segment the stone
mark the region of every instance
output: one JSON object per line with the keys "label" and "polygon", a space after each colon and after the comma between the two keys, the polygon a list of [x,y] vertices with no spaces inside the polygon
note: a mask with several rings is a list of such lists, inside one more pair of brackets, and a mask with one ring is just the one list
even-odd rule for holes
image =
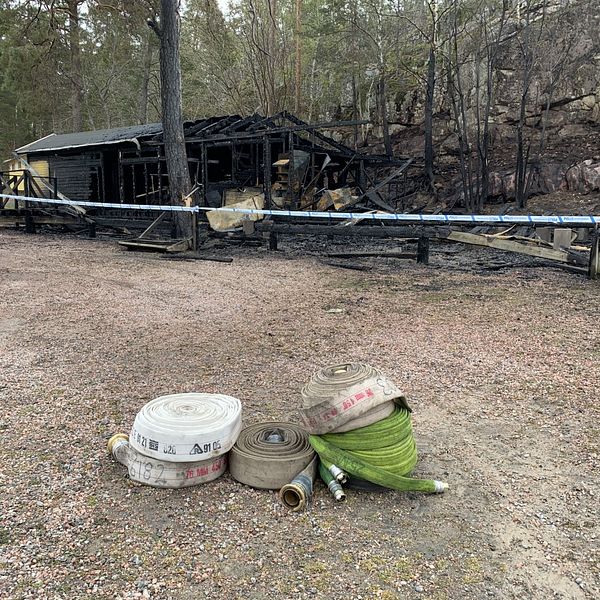
{"label": "stone", "polygon": [[515,196],[515,172],[491,172],[489,176],[489,196],[496,197],[500,196],[506,199],[513,199]]}
{"label": "stone", "polygon": [[558,136],[562,138],[575,137],[585,137],[590,135],[590,128],[582,124],[573,123],[564,125],[558,132]]}
{"label": "stone", "polygon": [[595,94],[591,94],[581,99],[582,109],[587,110],[593,110],[597,103],[597,100]]}
{"label": "stone", "polygon": [[600,191],[600,162],[595,162],[592,158],[572,166],[565,174],[568,190],[576,192],[585,193],[596,191]]}
{"label": "stone", "polygon": [[567,169],[565,165],[558,163],[543,163],[540,167],[534,177],[533,188],[534,193],[547,194],[561,190],[565,190],[567,186],[565,176]]}

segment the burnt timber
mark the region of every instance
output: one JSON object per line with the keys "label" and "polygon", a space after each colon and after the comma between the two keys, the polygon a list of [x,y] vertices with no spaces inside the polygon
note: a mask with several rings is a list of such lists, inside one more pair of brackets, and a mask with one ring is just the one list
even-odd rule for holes
{"label": "burnt timber", "polygon": [[[185,140],[191,179],[205,205],[218,207],[224,204],[227,191],[249,188],[263,191],[266,208],[301,208],[303,195],[309,182],[315,189],[335,189],[350,185],[366,195],[369,185],[367,169],[402,168],[408,160],[358,152],[327,135],[325,131],[364,123],[351,121],[309,124],[286,112],[271,117],[230,115],[184,122]],[[60,194],[73,200],[113,203],[154,205],[169,204],[168,178],[161,124],[151,124],[107,130],[48,136],[17,149],[15,155],[34,166],[33,176],[51,178]],[[153,218],[148,214],[133,214],[107,209],[91,210],[90,215],[120,218]],[[10,173],[4,173],[3,188],[25,192],[23,188],[6,185]],[[40,190],[32,190],[36,196],[44,197]],[[286,168],[274,167],[280,161]]]}
{"label": "burnt timber", "polygon": [[[419,261],[426,263],[430,237],[508,250],[581,266],[585,260],[576,253],[533,247],[518,240],[500,239],[460,232],[461,226],[453,227],[454,232],[425,223],[398,225],[362,223],[358,214],[378,211],[395,212],[404,209],[403,202],[414,190],[407,194],[407,173],[410,167],[422,168],[416,160],[369,153],[366,149],[352,149],[324,132],[366,123],[348,120],[310,125],[285,111],[271,117],[230,115],[184,122],[184,131],[189,170],[198,204],[215,208],[234,203],[246,194],[261,194],[266,209],[323,210],[343,209],[350,206],[357,217],[343,223],[315,220],[286,222],[285,217],[270,217],[256,225],[256,233],[268,238],[271,249],[277,249],[277,234],[317,234],[352,237],[415,237],[419,239]],[[0,188],[3,193],[105,203],[152,205],[170,204],[169,185],[161,123],[105,130],[48,136],[15,150],[16,162],[0,175]],[[24,225],[27,232],[35,232],[36,224],[66,226],[95,236],[97,226],[144,230],[137,240],[127,242],[136,246],[157,244],[148,238],[151,232],[164,234],[170,226],[170,214],[156,219],[157,211],[45,205],[3,199],[0,203],[0,224]],[[598,237],[590,258],[590,277],[598,274]],[[332,195],[325,207],[319,205],[325,194],[339,190],[338,205]],[[178,240],[163,240],[171,251],[179,251]],[[503,227],[501,223],[487,223],[490,228]]]}

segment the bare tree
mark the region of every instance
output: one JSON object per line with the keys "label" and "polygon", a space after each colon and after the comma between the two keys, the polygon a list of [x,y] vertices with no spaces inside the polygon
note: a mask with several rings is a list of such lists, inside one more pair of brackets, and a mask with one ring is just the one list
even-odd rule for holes
{"label": "bare tree", "polygon": [[288,105],[288,87],[286,79],[286,58],[290,59],[286,48],[284,31],[280,30],[278,0],[266,0],[262,2],[255,0],[244,0],[239,6],[242,16],[242,25],[241,30],[243,43],[242,47],[246,57],[246,61],[262,110],[268,115],[274,114]]}
{"label": "bare tree", "polygon": [[295,100],[294,105],[296,114],[300,116],[302,99],[302,14],[303,0],[295,0],[295,30],[294,34],[295,40]]}
{"label": "bare tree", "polygon": [[504,0],[500,6],[493,2],[480,1],[475,7],[473,19],[461,22],[459,0],[453,0],[446,57],[446,70],[448,93],[458,137],[460,168],[465,207],[471,211],[481,211],[488,197],[489,185],[490,114],[494,104],[495,78],[499,53],[505,34],[508,21],[511,13],[508,1]]}
{"label": "bare tree", "polygon": [[427,8],[430,14],[430,24],[428,40],[429,48],[427,65],[426,96],[424,111],[424,148],[425,174],[431,191],[435,193],[434,178],[434,163],[433,132],[433,115],[434,99],[436,79],[436,48],[438,41],[439,19],[438,3],[437,0],[429,0],[427,3]]}
{"label": "bare tree", "polygon": [[[164,147],[169,178],[169,189],[172,203],[182,205],[191,192],[191,185],[184,137],[182,111],[181,73],[179,50],[180,36],[180,0],[161,0],[160,25],[153,20],[149,21],[149,25],[158,35],[160,43],[161,98]],[[192,239],[192,222],[191,213],[176,213],[176,235],[186,239]]]}
{"label": "bare tree", "polygon": [[541,2],[541,22],[535,31],[534,23],[539,19],[533,14],[533,8],[531,0],[525,0],[523,4],[518,25],[518,32],[517,39],[521,64],[521,84],[517,130],[516,170],[515,177],[515,196],[518,206],[522,208],[526,207],[531,181],[529,163],[531,147],[530,141],[526,139],[524,132],[527,115],[527,106],[530,100],[530,91],[539,44],[544,28],[546,13],[546,1]]}
{"label": "bare tree", "polygon": [[[377,120],[380,125],[386,154],[391,156],[393,152],[389,128],[389,119],[387,101],[387,60],[388,46],[390,42],[386,31],[385,22],[387,16],[384,3],[379,0],[369,0],[366,7],[374,21],[373,31],[359,23],[362,16],[357,9],[357,3],[352,3],[350,19],[354,32],[361,32],[366,40],[371,42],[375,53],[376,65],[374,72],[376,76],[374,80],[376,92]],[[353,104],[356,104],[356,82],[353,68]],[[354,113],[356,113],[356,106],[354,106]]]}
{"label": "bare tree", "polygon": [[151,37],[152,33],[148,32],[149,34],[145,40],[144,55],[142,78],[139,94],[138,105],[138,121],[141,125],[147,123],[148,117],[148,100],[153,58],[154,56],[154,46]]}
{"label": "bare tree", "polygon": [[71,98],[72,120],[72,130],[76,132],[82,130],[83,126],[83,101],[84,97],[82,77],[81,62],[80,30],[79,15],[79,8],[84,0],[68,0],[66,7],[68,12],[68,25],[69,47],[71,62],[71,85],[72,89]]}
{"label": "bare tree", "polygon": [[426,93],[424,109],[424,172],[430,191],[435,194],[436,190],[434,183],[435,156],[433,138],[433,123],[434,105],[438,71],[438,55],[444,43],[440,38],[442,22],[452,7],[457,2],[451,2],[444,6],[443,0],[424,0],[426,14],[424,23],[414,15],[410,15],[404,8],[396,10],[397,16],[411,25],[425,42],[427,48],[426,71],[424,79]]}

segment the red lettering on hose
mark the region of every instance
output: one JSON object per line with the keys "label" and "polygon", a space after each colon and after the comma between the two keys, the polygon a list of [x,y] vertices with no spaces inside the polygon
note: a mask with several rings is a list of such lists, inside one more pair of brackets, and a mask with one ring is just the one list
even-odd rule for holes
{"label": "red lettering on hose", "polygon": [[344,400],[342,404],[342,411],[348,410],[358,403],[365,399],[374,397],[374,391],[370,388],[368,388],[351,396]]}

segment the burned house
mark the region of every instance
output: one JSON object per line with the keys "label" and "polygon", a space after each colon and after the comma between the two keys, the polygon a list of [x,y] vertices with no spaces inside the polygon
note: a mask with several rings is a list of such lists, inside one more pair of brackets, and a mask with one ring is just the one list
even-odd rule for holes
{"label": "burned house", "polygon": [[[377,190],[369,192],[376,185],[371,176],[374,168],[402,168],[407,162],[386,156],[360,153],[325,134],[327,130],[353,126],[357,123],[340,122],[311,125],[285,112],[272,117],[258,115],[213,117],[183,123],[191,181],[206,204],[216,207],[239,199],[239,190],[249,189],[263,194],[265,206],[271,208],[315,208],[324,191],[350,187],[365,195],[364,199],[387,210],[391,208]],[[29,194],[42,196],[55,188],[57,193],[73,200],[107,203],[150,204],[170,204],[164,144],[161,123],[104,130],[48,136],[19,148],[15,151],[33,178],[47,179],[52,185],[29,184]],[[23,192],[23,181],[16,187],[9,185],[6,171],[3,175],[3,188]]]}

